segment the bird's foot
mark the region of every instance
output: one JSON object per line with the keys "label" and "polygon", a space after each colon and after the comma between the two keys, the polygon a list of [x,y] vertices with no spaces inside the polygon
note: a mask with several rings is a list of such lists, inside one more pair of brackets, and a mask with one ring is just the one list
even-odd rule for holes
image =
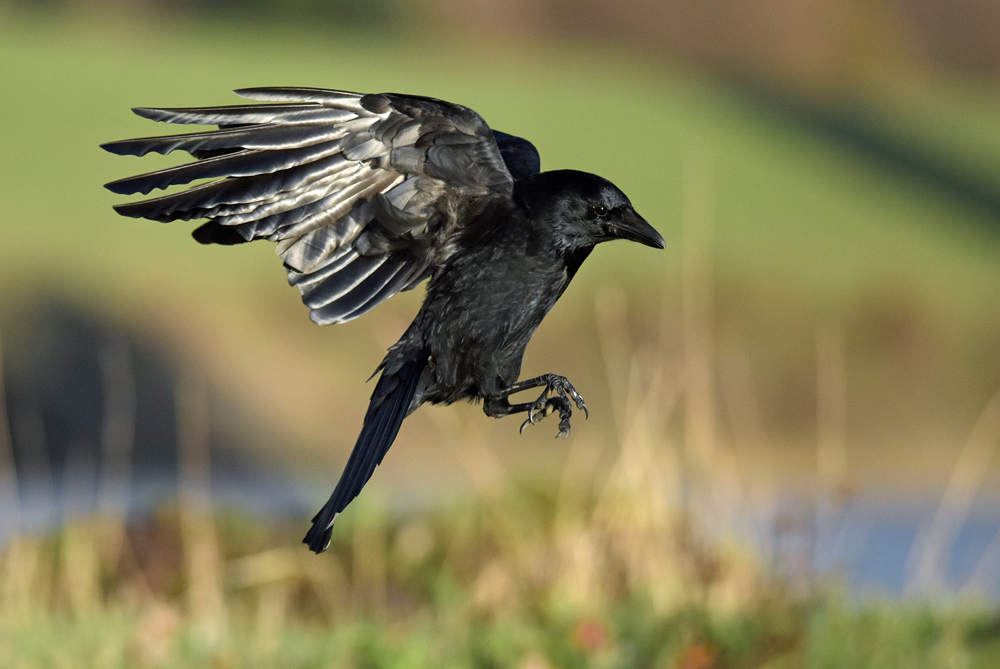
{"label": "bird's foot", "polygon": [[558,410],[560,418],[558,437],[568,437],[570,430],[570,420],[572,413],[568,400],[562,396],[547,397],[544,395],[534,402],[528,412],[529,416],[521,425],[520,430],[522,434],[526,426],[539,423],[545,417]]}
{"label": "bird's foot", "polygon": [[544,390],[537,400],[528,407],[528,417],[520,427],[520,433],[530,424],[537,424],[546,416],[557,411],[560,417],[558,437],[568,437],[570,430],[570,421],[572,414],[570,399],[581,410],[585,412],[585,417],[589,418],[589,411],[582,397],[565,377],[555,375],[551,375]]}
{"label": "bird's foot", "polygon": [[576,390],[566,377],[554,376],[548,387],[553,390],[560,396],[565,398],[567,396],[572,399],[576,406],[585,413],[585,418],[589,418],[589,411],[582,396]]}

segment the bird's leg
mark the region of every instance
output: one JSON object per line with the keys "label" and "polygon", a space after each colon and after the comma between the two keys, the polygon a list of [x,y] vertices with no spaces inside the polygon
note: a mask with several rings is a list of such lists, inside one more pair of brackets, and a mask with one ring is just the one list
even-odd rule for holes
{"label": "bird's leg", "polygon": [[[570,400],[589,417],[589,411],[582,397],[565,377],[553,374],[546,374],[530,379],[517,382],[502,391],[498,396],[485,399],[484,410],[486,414],[496,418],[527,411],[528,417],[520,427],[522,434],[525,427],[530,424],[535,424],[554,411],[558,411],[560,419],[558,436],[565,437],[569,434],[572,411]],[[533,402],[510,404],[509,395],[544,385],[543,393]]]}

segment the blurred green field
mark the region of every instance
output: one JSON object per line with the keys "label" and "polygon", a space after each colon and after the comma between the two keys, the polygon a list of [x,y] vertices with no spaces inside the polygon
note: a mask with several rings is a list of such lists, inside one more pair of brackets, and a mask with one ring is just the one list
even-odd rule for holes
{"label": "blurred green field", "polygon": [[[524,371],[567,374],[586,395],[592,415],[559,443],[546,422],[517,439],[515,422],[485,420],[477,407],[424,408],[408,419],[391,454],[339,527],[332,554],[315,559],[297,546],[301,519],[263,525],[238,515],[213,523],[168,513],[140,528],[86,521],[51,539],[21,539],[0,556],[0,664],[8,666],[129,666],[442,666],[680,666],[994,666],[997,619],[980,609],[845,604],[827,592],[786,592],[738,540],[709,548],[678,506],[703,495],[711,534],[733,539],[744,512],[768,505],[787,490],[819,488],[818,495],[938,499],[950,479],[959,501],[997,499],[1000,480],[993,456],[955,489],[956,462],[969,459],[970,432],[1000,384],[1000,229],[996,215],[864,157],[717,84],[629,51],[577,44],[487,44],[396,35],[345,34],[220,22],[187,23],[111,14],[101,18],[25,16],[0,8],[0,233],[0,323],[6,357],[21,319],[41,300],[64,301],[156,346],[237,408],[226,428],[267,459],[310,480],[321,500],[353,442],[370,388],[362,384],[414,314],[420,294],[398,296],[360,321],[325,329],[312,325],[268,244],[218,249],[194,244],[184,223],[162,226],[115,216],[105,181],[170,165],[170,158],[122,159],[99,150],[100,142],[156,133],[162,128],[129,114],[131,106],[194,106],[234,103],[231,88],[294,85],[429,94],[469,105],[498,129],[532,139],[546,169],[572,167],[597,172],[618,184],[668,241],[665,253],[610,244],[595,253],[531,342]],[[974,179],[1000,187],[1000,88],[917,75],[871,91],[866,103],[873,127]]]}
{"label": "blurred green field", "polygon": [[[712,277],[714,353],[723,382],[728,361],[745,360],[764,435],[728,423],[726,437],[745,446],[747,468],[773,456],[772,480],[787,469],[811,472],[816,424],[816,330],[832,323],[844,338],[852,474],[859,484],[885,485],[878,459],[906,451],[915,470],[900,474],[902,484],[935,489],[952,466],[954,452],[1000,380],[1000,300],[1000,248],[996,218],[767,114],[732,92],[635,55],[567,44],[502,47],[443,40],[277,31],[245,24],[149,22],[129,18],[36,20],[12,15],[0,28],[0,84],[8,101],[0,110],[4,147],[0,317],[39,294],[62,296],[161,343],[180,359],[196,365],[240,407],[270,407],[259,429],[327,465],[341,461],[367,394],[360,385],[413,313],[419,294],[399,297],[362,321],[326,330],[312,326],[267,245],[235,249],[198,247],[183,224],[164,226],[118,218],[109,207],[120,199],[99,187],[106,181],[169,164],[166,160],[117,158],[98,149],[100,141],[157,133],[159,128],[128,113],[128,107],[224,104],[237,100],[227,91],[245,85],[304,85],[428,94],[468,104],[499,129],[528,137],[540,148],[544,168],[575,167],[600,173],[618,183],[667,239],[668,251],[658,254],[611,244],[594,256],[530,346],[524,370],[561,369],[585,388],[599,415],[610,404],[595,327],[595,300],[622,296],[634,351],[666,339],[672,366],[681,364],[683,257],[694,258],[687,271]],[[881,123],[936,155],[995,183],[1000,125],[990,122],[1000,90],[914,78],[901,94],[872,97]],[[440,449],[442,418],[417,415],[409,439]],[[614,439],[610,422],[597,419],[585,427],[597,442]],[[426,459],[410,447],[394,454],[403,471]],[[513,428],[501,422],[484,428],[507,441]],[[479,420],[478,410],[460,408],[460,421]],[[522,447],[513,459],[535,462]],[[720,408],[720,422],[739,421]]]}
{"label": "blurred green field", "polygon": [[294,547],[297,536],[270,522],[222,514],[217,522],[190,511],[170,509],[127,531],[105,518],[71,525],[58,538],[17,540],[0,557],[0,663],[12,668],[55,667],[343,667],[360,668],[509,667],[517,669],[671,667],[686,669],[770,667],[988,669],[1000,658],[998,615],[979,605],[900,603],[851,604],[834,592],[791,593],[761,575],[761,565],[739,548],[712,549],[679,520],[656,515],[634,522],[651,500],[643,491],[612,486],[596,499],[575,490],[518,489],[419,516],[389,516],[369,499],[362,499],[340,526],[340,539],[322,559]]}

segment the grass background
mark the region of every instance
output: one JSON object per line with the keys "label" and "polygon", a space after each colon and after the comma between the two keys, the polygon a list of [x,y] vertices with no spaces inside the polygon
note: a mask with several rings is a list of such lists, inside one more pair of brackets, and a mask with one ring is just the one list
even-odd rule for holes
{"label": "grass background", "polygon": [[[6,352],[17,342],[18,322],[40,296],[56,296],[154,344],[238,409],[219,427],[239,436],[254,454],[311,479],[320,500],[352,443],[369,390],[362,383],[415,312],[420,295],[399,296],[358,322],[323,330],[310,323],[268,245],[223,249],[194,245],[184,224],[160,225],[115,217],[104,182],[169,164],[168,160],[125,160],[100,151],[101,141],[158,133],[159,128],[126,112],[130,106],[188,106],[235,103],[229,90],[243,86],[302,85],[431,95],[473,106],[496,128],[532,139],[548,168],[572,167],[597,172],[617,183],[668,241],[665,252],[609,244],[594,254],[529,346],[524,373],[563,372],[585,393],[593,416],[562,443],[547,423],[516,440],[514,423],[484,420],[477,407],[426,408],[411,417],[374,481],[341,532],[343,548],[320,568],[294,551],[298,541],[279,526],[218,525],[189,509],[151,523],[172,558],[164,565],[141,557],[142,538],[113,519],[47,540],[28,539],[4,553],[6,637],[0,655],[28,667],[87,660],[95,666],[269,665],[416,666],[438,662],[483,666],[986,666],[995,653],[995,622],[988,613],[901,607],[856,609],[825,597],[790,595],[768,581],[769,566],[745,555],[739,536],[750,512],[771,509],[786,491],[802,491],[811,502],[861,496],[925,500],[961,500],[994,504],[1000,481],[992,449],[998,433],[984,409],[1000,385],[1000,250],[996,215],[818,134],[739,93],[628,50],[568,43],[497,45],[396,36],[274,29],[262,24],[151,22],[137,16],[24,16],[6,8],[0,24],[0,130],[5,158],[0,162],[0,315]],[[972,178],[999,188],[1000,140],[997,87],[916,73],[865,93],[861,110],[868,126]],[[531,496],[519,486],[524,479],[561,492]],[[411,501],[427,518],[388,512]],[[733,542],[701,549],[703,534]],[[688,510],[708,529],[689,529]],[[439,646],[418,640],[434,630]]]}
{"label": "grass background", "polygon": [[[734,93],[636,56],[568,45],[487,51],[455,41],[430,45],[403,36],[389,49],[365,49],[366,36],[255,31],[248,25],[175,23],[159,29],[139,21],[17,21],[5,23],[2,84],[12,102],[0,111],[5,143],[2,277],[7,313],[21,299],[42,292],[65,296],[159,340],[174,354],[205,369],[240,405],[273,407],[267,419],[284,438],[315,453],[331,453],[330,434],[361,412],[366,392],[343,380],[365,378],[414,312],[419,295],[402,296],[365,320],[330,331],[311,326],[267,245],[225,250],[192,245],[184,225],[162,226],[116,218],[109,208],[117,199],[98,185],[130,173],[165,166],[167,161],[119,159],[96,148],[103,140],[158,132],[156,126],[128,114],[129,106],[226,104],[235,100],[228,90],[239,86],[278,84],[412,91],[458,100],[480,110],[493,125],[535,140],[549,169],[570,166],[597,171],[621,185],[669,242],[661,254],[610,244],[591,260],[530,349],[524,370],[562,369],[591,389],[595,386],[594,294],[624,292],[634,332],[648,338],[655,332],[680,341],[682,229],[704,224],[707,252],[715,293],[714,327],[718,354],[748,357],[770,443],[799,443],[815,430],[815,333],[820,322],[835,322],[844,332],[850,388],[847,421],[858,455],[921,450],[921,457],[903,458],[927,486],[940,485],[952,453],[1000,380],[1000,361],[993,350],[1000,331],[996,308],[1000,281],[994,217],[768,113]],[[986,116],[997,91],[924,79],[882,105],[876,97],[871,116],[917,145],[993,184],[998,129]],[[862,477],[881,469],[862,459],[855,473]],[[955,435],[950,447],[940,444],[940,431]]]}

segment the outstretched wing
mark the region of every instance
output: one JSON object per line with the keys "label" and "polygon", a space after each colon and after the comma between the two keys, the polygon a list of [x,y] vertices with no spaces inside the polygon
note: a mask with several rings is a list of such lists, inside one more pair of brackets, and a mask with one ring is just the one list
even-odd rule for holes
{"label": "outstretched wing", "polygon": [[[105,187],[119,194],[143,193],[202,180],[210,180],[160,197],[114,206],[121,215],[163,221],[209,219],[193,233],[199,242],[231,244],[264,238],[275,242],[287,269],[289,282],[299,288],[312,320],[321,324],[343,322],[361,315],[400,290],[411,288],[429,275],[451,250],[450,240],[473,206],[481,206],[489,197],[509,197],[513,179],[490,128],[477,113],[465,107],[430,98],[392,94],[369,95],[311,88],[254,88],[235,91],[239,95],[265,104],[183,109],[134,108],[135,114],[160,122],[220,126],[217,130],[112,142],[101,146],[112,153],[138,156],[182,150],[197,158],[195,162],[108,183]],[[534,150],[527,142],[503,134],[506,152],[521,161]]]}

